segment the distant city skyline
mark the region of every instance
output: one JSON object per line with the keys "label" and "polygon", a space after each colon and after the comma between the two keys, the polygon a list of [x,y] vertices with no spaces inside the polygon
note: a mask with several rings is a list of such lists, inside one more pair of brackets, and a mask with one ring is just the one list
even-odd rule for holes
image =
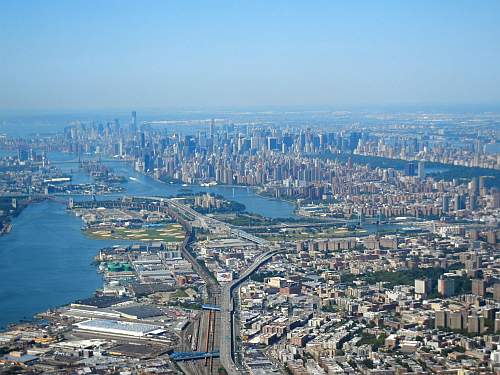
{"label": "distant city skyline", "polygon": [[405,106],[442,106],[468,104],[487,108],[498,107],[500,100],[500,25],[498,21],[500,3],[494,1],[390,2],[379,3],[369,2],[344,3],[320,1],[314,2],[163,2],[75,1],[70,3],[59,1],[42,2],[24,1],[1,3],[0,40],[3,56],[0,60],[0,111],[39,110],[79,110],[113,108],[157,108],[266,107],[270,106],[330,108]]}
{"label": "distant city skyline", "polygon": [[500,0],[385,1],[209,0],[180,1],[146,0],[0,1],[0,373],[33,374],[86,373],[222,375],[267,374],[500,374],[500,22]]}

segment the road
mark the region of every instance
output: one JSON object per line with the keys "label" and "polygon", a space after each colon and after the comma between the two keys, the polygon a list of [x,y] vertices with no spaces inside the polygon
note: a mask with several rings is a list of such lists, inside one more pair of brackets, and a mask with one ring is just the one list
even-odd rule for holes
{"label": "road", "polygon": [[168,199],[167,204],[191,219],[198,222],[200,226],[214,232],[224,232],[231,236],[242,238],[255,243],[260,246],[268,246],[271,244],[267,240],[260,238],[228,224],[197,212],[187,205],[181,203],[175,199]]}
{"label": "road", "polygon": [[250,266],[241,274],[239,278],[235,280],[231,283],[223,287],[221,298],[221,312],[220,351],[220,361],[223,366],[230,375],[243,373],[243,371],[236,366],[233,359],[235,339],[234,334],[234,324],[233,319],[234,309],[234,305],[232,296],[234,291],[239,287],[239,285],[255,272],[259,267],[270,259],[275,255],[279,253],[285,252],[288,250],[273,249],[258,256]]}
{"label": "road", "polygon": [[329,227],[333,225],[340,224],[356,223],[358,220],[342,219],[325,219],[321,222],[301,223],[284,223],[268,225],[234,225],[233,228],[238,228],[244,230],[257,230],[261,229],[265,230],[270,229],[288,229],[292,228],[325,227]]}
{"label": "road", "polygon": [[[192,264],[193,268],[204,280],[207,286],[207,303],[219,303],[221,311],[208,316],[208,321],[203,322],[200,332],[200,342],[205,348],[214,350],[219,346],[220,356],[219,361],[229,374],[240,374],[244,372],[235,365],[233,358],[235,341],[233,315],[234,310],[232,294],[242,282],[273,256],[286,250],[274,248],[259,255],[250,266],[245,269],[237,279],[222,288],[208,271],[200,265],[190,251],[191,244],[195,239],[192,232],[182,244],[181,249],[183,256]],[[175,199],[167,199],[166,203],[172,210],[191,220],[196,221],[208,230],[218,232],[224,231],[229,235],[239,237],[253,242],[260,246],[269,248],[271,244],[267,241],[250,234],[240,229],[232,227],[227,224],[199,213]]]}

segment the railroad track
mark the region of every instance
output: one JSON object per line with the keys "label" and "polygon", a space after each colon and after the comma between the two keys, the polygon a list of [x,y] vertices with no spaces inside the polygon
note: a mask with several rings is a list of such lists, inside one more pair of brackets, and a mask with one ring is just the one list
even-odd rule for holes
{"label": "railroad track", "polygon": [[[218,350],[215,344],[219,342],[216,338],[218,330],[217,327],[217,311],[208,310],[208,323],[205,346],[205,351],[209,352]],[[207,369],[209,374],[214,374],[214,361],[217,360],[211,357],[205,359],[205,366]],[[219,296],[215,295],[210,298],[210,302],[216,306]]]}

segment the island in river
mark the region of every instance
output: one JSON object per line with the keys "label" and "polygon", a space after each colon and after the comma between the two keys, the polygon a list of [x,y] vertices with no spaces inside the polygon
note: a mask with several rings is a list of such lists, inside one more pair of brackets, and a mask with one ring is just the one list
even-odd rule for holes
{"label": "island in river", "polygon": [[[66,204],[47,200],[29,205],[16,217],[12,218],[13,230],[7,235],[0,237],[0,273],[2,277],[0,288],[0,327],[5,328],[8,324],[31,318],[37,313],[66,304],[91,295],[102,286],[102,281],[92,262],[100,248],[115,245],[121,241],[88,238],[81,230],[82,223],[80,219],[66,212]],[[268,217],[290,217],[294,215],[294,206],[287,202],[260,197],[251,189],[240,187],[215,186],[211,187],[189,186],[192,191],[209,191],[245,205],[249,211]],[[125,192],[113,196],[132,195],[175,196],[183,189],[182,185],[162,183],[136,172],[128,166],[115,166],[116,172],[129,177],[129,182],[124,184]],[[74,181],[88,181],[88,177],[74,166],[66,165],[67,173],[73,168],[72,175]],[[95,197],[99,199],[108,199],[108,195]],[[87,196],[74,199],[91,199]]]}

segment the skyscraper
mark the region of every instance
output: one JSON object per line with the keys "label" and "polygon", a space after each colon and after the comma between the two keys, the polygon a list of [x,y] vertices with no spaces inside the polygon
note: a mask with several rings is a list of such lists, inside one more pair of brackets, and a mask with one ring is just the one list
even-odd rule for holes
{"label": "skyscraper", "polygon": [[443,213],[447,213],[449,212],[450,200],[450,196],[448,195],[443,195],[442,200],[442,209]]}
{"label": "skyscraper", "polygon": [[493,289],[493,297],[495,301],[500,302],[500,283],[495,283]]}
{"label": "skyscraper", "polygon": [[212,119],[210,125],[210,132],[209,134],[210,138],[213,138],[215,134],[215,126],[214,119]]}
{"label": "skyscraper", "polygon": [[464,196],[463,196],[459,194],[455,194],[453,202],[453,207],[454,211],[458,211],[464,209],[465,207],[464,200]]}
{"label": "skyscraper", "polygon": [[132,111],[132,117],[130,125],[130,132],[133,133],[137,132],[137,118],[136,111]]}
{"label": "skyscraper", "polygon": [[414,285],[415,287],[415,294],[420,295],[424,297],[430,292],[431,288],[431,284],[429,279],[415,279]]}
{"label": "skyscraper", "polygon": [[448,311],[444,310],[437,310],[435,314],[435,327],[438,328],[446,328],[448,324]]}
{"label": "skyscraper", "polygon": [[448,297],[454,294],[455,290],[455,284],[454,279],[450,278],[442,277],[438,279],[438,292],[441,296],[446,297]]}
{"label": "skyscraper", "polygon": [[423,161],[419,161],[421,162],[418,162],[418,177],[422,179],[425,178],[425,163]]}
{"label": "skyscraper", "polygon": [[480,176],[479,179],[479,192],[481,196],[484,196],[486,192],[485,187],[486,189],[486,183],[485,185],[486,179],[486,177],[484,176]]}
{"label": "skyscraper", "polygon": [[471,290],[472,294],[480,296],[484,296],[485,294],[485,284],[484,280],[480,279],[473,279],[472,282],[471,286]]}
{"label": "skyscraper", "polygon": [[477,177],[475,177],[471,179],[471,180],[468,187],[469,187],[469,191],[471,195],[479,195],[479,181]]}
{"label": "skyscraper", "polygon": [[410,162],[405,165],[405,175],[408,176],[415,176],[416,174],[416,163],[414,162]]}

